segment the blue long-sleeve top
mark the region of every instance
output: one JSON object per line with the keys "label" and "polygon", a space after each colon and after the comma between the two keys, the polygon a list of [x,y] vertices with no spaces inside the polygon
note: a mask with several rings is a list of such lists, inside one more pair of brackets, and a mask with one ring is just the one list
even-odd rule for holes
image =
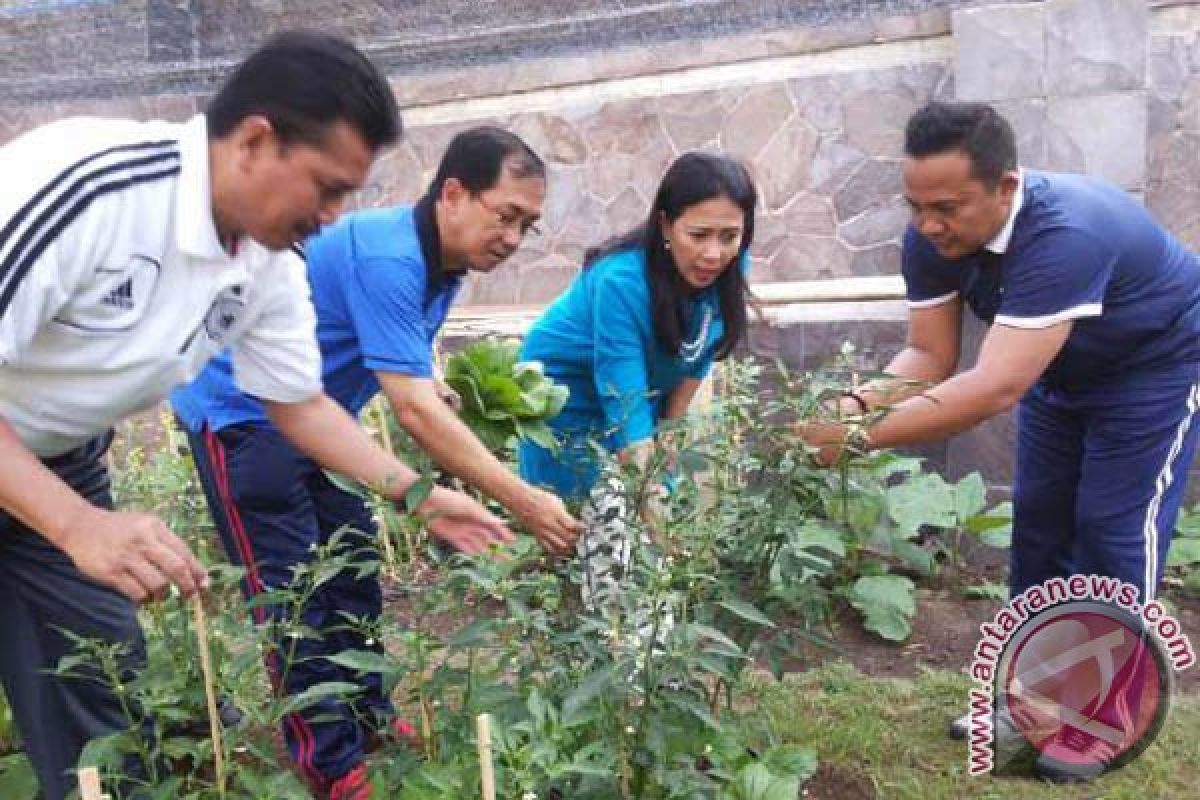
{"label": "blue long-sleeve top", "polygon": [[[715,286],[691,296],[683,345],[678,355],[666,352],[655,337],[644,253],[640,247],[611,254],[587,267],[535,323],[524,341],[521,359],[541,361],[547,375],[570,388],[570,396],[562,413],[550,423],[562,438],[590,437],[614,451],[653,437],[667,398],[686,378],[703,379],[710,370],[716,347],[725,331]],[[522,475],[532,482],[550,486],[569,496],[592,482],[586,476],[592,472],[567,462],[583,458],[586,448],[566,446],[556,457],[525,441],[520,451]]]}

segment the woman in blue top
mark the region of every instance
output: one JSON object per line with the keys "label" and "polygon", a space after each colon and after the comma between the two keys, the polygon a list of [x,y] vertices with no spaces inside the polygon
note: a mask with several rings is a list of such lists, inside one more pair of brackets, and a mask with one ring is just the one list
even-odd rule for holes
{"label": "woman in blue top", "polygon": [[598,468],[589,442],[598,442],[623,458],[644,459],[660,420],[682,417],[714,360],[727,357],[746,331],[746,254],[752,242],[757,191],[744,166],[726,156],[690,152],[677,159],[665,173],[645,224],[586,253],[583,272],[537,321],[525,340],[522,359],[542,362],[546,374],[569,387],[571,395],[562,413],[551,422],[562,445],[556,454],[523,439],[519,450],[520,472],[527,482],[550,487],[565,497],[581,499],[596,480]]}

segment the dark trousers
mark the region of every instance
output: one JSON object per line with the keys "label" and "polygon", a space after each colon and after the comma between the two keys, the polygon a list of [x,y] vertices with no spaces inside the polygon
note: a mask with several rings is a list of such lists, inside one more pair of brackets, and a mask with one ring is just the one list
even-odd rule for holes
{"label": "dark trousers", "polygon": [[[337,488],[316,463],[296,450],[273,427],[233,425],[216,432],[189,433],[191,448],[216,526],[231,562],[246,568],[243,590],[248,598],[293,586],[294,568],[312,563],[318,553],[339,530],[345,546],[354,552],[354,562],[378,561],[373,519],[363,499]],[[288,609],[276,605],[258,606],[253,611],[256,623],[273,626],[272,646],[265,659],[276,690],[292,696],[322,682],[343,681],[357,684],[364,690],[347,701],[329,698],[284,719],[284,734],[292,757],[311,786],[324,787],[362,761],[367,738],[392,711],[378,672],[363,676],[324,658],[348,650],[382,651],[381,641],[365,636],[362,625],[348,624],[349,617],[371,624],[382,610],[381,588],[375,574],[360,575],[351,568],[326,579],[300,611],[300,620],[280,620]],[[318,637],[286,637],[288,627],[300,621]]]}
{"label": "dark trousers", "polygon": [[[121,670],[135,670],[145,662],[144,644],[133,603],[122,595],[83,576],[64,552],[9,516],[0,512],[0,628],[6,640],[0,648],[0,675],[25,746],[47,800],[61,800],[77,785],[72,772],[85,744],[91,739],[130,728],[134,721],[127,718],[116,695],[100,680],[61,678],[47,673],[76,649],[62,630],[84,637],[123,643],[129,647]],[[112,509],[109,476],[102,458],[112,438],[111,433],[65,455],[46,461],[48,467],[90,502],[102,508]]]}
{"label": "dark trousers", "polygon": [[1018,435],[1010,585],[1013,595],[1050,578],[1078,573],[1114,576],[1141,589],[1141,603],[1153,597],[1162,573],[1200,431],[1200,365],[1186,365],[1171,370],[1123,377],[1104,386],[1066,392],[1035,385],[1022,401],[1018,411]]}

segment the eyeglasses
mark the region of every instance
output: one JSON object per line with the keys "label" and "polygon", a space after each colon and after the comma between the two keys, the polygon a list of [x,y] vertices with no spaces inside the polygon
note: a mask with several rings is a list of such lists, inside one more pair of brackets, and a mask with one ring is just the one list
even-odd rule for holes
{"label": "eyeglasses", "polygon": [[515,229],[521,237],[531,232],[536,235],[543,233],[536,223],[537,218],[532,216],[513,211],[509,208],[499,208],[487,202],[481,193],[474,195],[474,199],[494,216],[498,225],[505,230]]}

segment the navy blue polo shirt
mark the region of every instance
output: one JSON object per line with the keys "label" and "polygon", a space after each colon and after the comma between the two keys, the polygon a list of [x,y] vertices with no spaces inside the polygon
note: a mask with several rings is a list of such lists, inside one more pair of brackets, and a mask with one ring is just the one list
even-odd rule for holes
{"label": "navy blue polo shirt", "polygon": [[[376,370],[418,377],[433,376],[433,342],[461,285],[461,277],[444,273],[431,198],[414,206],[367,210],[349,214],[305,243],[307,274],[317,318],[317,335],[322,358],[322,376],[325,392],[355,416],[379,390]],[[174,392],[170,398],[176,412],[190,429],[198,431],[206,422],[214,431],[238,423],[265,423],[268,419],[260,401],[239,391],[233,381],[231,361],[227,352],[209,364],[193,383]]]}
{"label": "navy blue polo shirt", "polygon": [[1012,222],[1011,237],[1002,253],[983,252],[955,261],[942,258],[928,240],[911,227],[905,232],[902,265],[909,303],[913,307],[932,306],[959,296],[983,322],[1023,328],[1045,328],[1067,320],[1075,321],[1067,342],[1040,379],[1046,384],[1063,388],[1200,361],[1200,261],[1153,219],[1144,207],[1118,187],[1085,176],[1023,170],[1022,202]]}

